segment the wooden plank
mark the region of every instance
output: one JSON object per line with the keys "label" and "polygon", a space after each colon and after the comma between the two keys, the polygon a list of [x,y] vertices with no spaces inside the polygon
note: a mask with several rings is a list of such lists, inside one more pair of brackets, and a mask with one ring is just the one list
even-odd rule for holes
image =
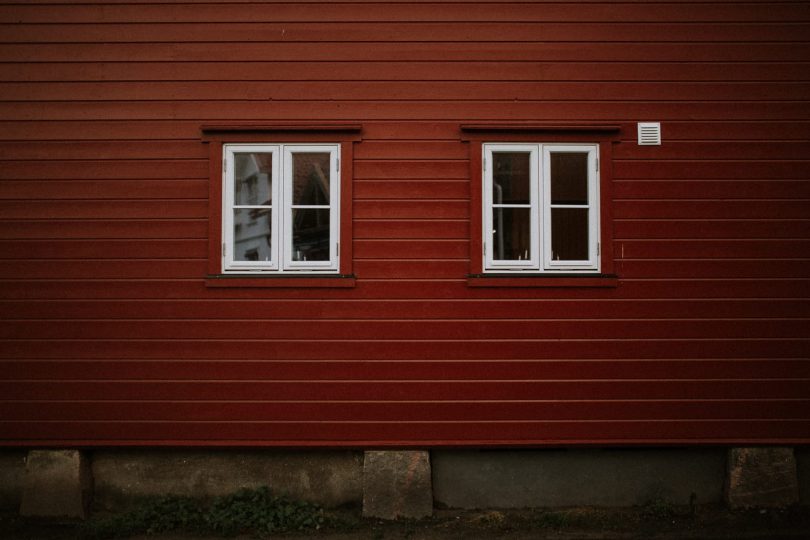
{"label": "wooden plank", "polygon": [[508,445],[569,444],[640,444],[645,443],[670,444],[707,443],[739,445],[745,441],[778,441],[785,445],[806,444],[807,438],[794,435],[806,433],[810,422],[803,420],[734,421],[636,422],[541,422],[469,423],[447,422],[426,423],[410,422],[372,423],[352,422],[342,423],[302,422],[284,423],[207,423],[118,423],[114,422],[38,423],[34,424],[3,422],[1,431],[28,445],[54,445],[53,441],[62,441],[75,446],[87,446],[87,441],[94,440],[104,445],[161,444],[247,446],[295,446],[295,441],[308,446],[367,446],[378,437],[395,447]]}
{"label": "wooden plank", "polygon": [[709,180],[687,180],[670,180],[648,181],[640,180],[616,181],[613,185],[615,199],[718,199],[806,199],[810,198],[810,181],[804,180]]}
{"label": "wooden plank", "polygon": [[[392,240],[358,240],[354,242],[354,256],[357,260],[367,259],[468,259],[469,253],[468,241],[462,240]],[[0,253],[2,253],[2,244],[0,244]]]}
{"label": "wooden plank", "polygon": [[693,178],[698,179],[712,179],[716,180],[727,179],[740,180],[753,179],[806,180],[810,175],[810,161],[753,160],[749,161],[740,160],[694,161],[645,160],[647,161],[616,161],[613,166],[614,178],[619,179],[639,179],[643,180],[658,179],[669,179],[676,180]]}
{"label": "wooden plank", "polygon": [[15,221],[7,220],[0,221],[0,239],[37,239],[46,240],[69,239],[143,239],[154,238],[177,239],[207,239],[208,227],[208,219],[185,219],[119,220],[115,219],[105,220],[50,220],[39,221],[19,220]]}
{"label": "wooden plank", "polygon": [[81,200],[35,201],[31,200],[19,201],[0,201],[0,215],[7,219],[126,219],[130,218],[139,219],[157,218],[166,219],[184,219],[193,218],[204,219],[208,217],[208,201],[203,199],[158,199],[156,200]]}
{"label": "wooden plank", "polygon": [[105,139],[126,140],[143,140],[147,138],[164,139],[197,139],[200,135],[200,120],[185,121],[176,119],[169,120],[141,121],[122,119],[120,120],[79,121],[24,121],[26,122],[0,120],[0,140],[18,141],[29,140],[47,140],[68,141]]}
{"label": "wooden plank", "polygon": [[623,219],[614,221],[614,234],[616,239],[649,238],[690,239],[724,238],[735,239],[758,239],[762,238],[801,239],[810,238],[810,219],[729,219],[715,220],[707,219],[685,220],[651,220]]}
{"label": "wooden plank", "polygon": [[44,179],[35,181],[29,180],[6,180],[0,183],[0,199],[31,199],[39,201],[50,200],[66,200],[75,199],[82,200],[123,199],[129,200],[148,199],[202,199],[208,197],[208,182],[204,180],[165,179],[157,180],[54,180]]}
{"label": "wooden plank", "polygon": [[175,259],[186,258],[201,259],[207,256],[207,239],[183,240],[166,239],[162,240],[128,240],[124,239],[106,240],[64,240],[60,241],[48,239],[49,240],[26,240],[0,241],[0,259],[105,259],[170,258]]}
{"label": "wooden plank", "polygon": [[609,361],[577,360],[471,362],[381,361],[376,362],[269,360],[251,362],[237,361],[171,361],[149,362],[119,360],[103,361],[7,361],[1,363],[0,380],[51,380],[142,380],[183,380],[214,381],[221,380],[223,370],[231,375],[230,380],[264,381],[285,380],[349,381],[360,380],[422,381],[441,380],[491,381],[516,380],[577,380],[586,372],[589,380],[640,380],[771,379],[810,378],[810,362],[803,360],[746,359],[712,360]]}
{"label": "wooden plank", "polygon": [[503,61],[431,62],[368,62],[364,61],[338,62],[301,61],[297,62],[258,61],[254,62],[101,62],[66,63],[62,62],[0,63],[0,77],[7,82],[53,81],[58,82],[122,81],[210,81],[215,73],[217,81],[318,81],[328,80],[351,81],[573,81],[678,81],[689,82],[704,81],[799,82],[808,81],[807,62],[719,62],[693,63],[600,61],[596,62],[519,62]]}
{"label": "wooden plank", "polygon": [[[435,300],[460,299],[561,299],[565,300],[600,299],[626,300],[707,299],[745,298],[776,299],[780,298],[793,299],[810,296],[810,280],[805,278],[764,279],[760,278],[708,279],[622,279],[617,289],[576,288],[469,288],[466,279],[359,280],[352,291],[337,289],[302,289],[254,288],[207,289],[201,279],[139,279],[119,280],[77,279],[31,280],[23,277],[10,280],[0,280],[0,298],[11,300],[56,300],[75,299],[82,300],[195,299],[204,295],[210,299],[322,299],[389,300],[422,298]],[[771,312],[770,317],[779,317],[779,313]],[[784,313],[794,313],[788,308]]]}
{"label": "wooden plank", "polygon": [[[406,320],[374,321],[340,321],[274,320],[271,325],[257,320],[218,321],[189,319],[168,321],[104,320],[59,321],[56,325],[40,321],[18,320],[6,321],[0,331],[1,339],[45,339],[50,340],[73,339],[123,339],[300,340],[315,339],[338,340],[350,335],[352,339],[383,340],[434,340],[447,339],[496,340],[549,339],[639,339],[804,338],[810,319],[705,319],[696,317],[692,320],[548,320],[491,320],[479,321],[464,319],[420,321]],[[643,366],[616,363],[608,366],[571,367],[572,371],[544,372],[545,366],[536,365],[525,371],[513,373],[496,365],[488,366],[486,374],[468,365],[446,366],[430,376],[441,378],[471,378],[458,373],[458,368],[488,378],[577,378],[587,373],[587,378],[600,378],[595,373],[609,371],[616,377],[645,377]],[[314,379],[329,378],[330,366],[321,366],[323,373],[317,373],[318,366],[295,366],[296,379]],[[689,376],[688,368],[681,367],[676,371],[661,371],[654,377],[675,379]],[[421,378],[426,366],[416,363],[409,366],[404,378]],[[356,366],[356,373],[342,369],[345,378],[359,378],[373,366]],[[380,378],[397,378],[387,366],[375,366]],[[200,373],[186,365],[184,377],[203,378]],[[55,370],[50,378],[75,378],[64,370]],[[228,368],[219,365],[217,376],[228,370],[230,378],[240,378]],[[268,373],[262,377],[283,378],[276,373]],[[727,370],[725,377],[735,378],[733,370]],[[129,378],[122,369],[117,378]],[[771,377],[758,371],[758,376],[765,378]],[[154,368],[156,375],[165,371]],[[810,377],[810,370],[802,376]],[[147,370],[154,367],[143,366]]]}
{"label": "wooden plank", "polygon": [[[339,299],[325,300],[320,292],[315,298],[273,298],[253,299],[249,296],[238,300],[224,296],[217,300],[201,299],[104,300],[36,301],[25,300],[0,302],[4,319],[72,319],[76,318],[139,319],[184,319],[191,318],[224,320],[231,319],[287,319],[293,316],[300,319],[393,320],[410,319],[427,320],[460,318],[487,319],[587,319],[694,318],[698,314],[703,318],[810,318],[810,305],[800,297],[735,299],[731,298],[703,299],[679,299],[675,288],[672,295],[661,299],[649,298],[639,301],[623,299],[601,298],[568,300],[533,298],[523,291],[518,297],[493,301],[489,299],[438,299],[415,295],[405,299],[345,299],[346,293]],[[144,261],[144,272],[153,272]],[[394,284],[388,280],[388,288]]]}
{"label": "wooden plank", "polygon": [[[410,180],[396,179],[396,181],[390,180],[366,180],[358,180],[353,183],[354,195],[357,200],[370,199],[407,199],[411,200],[428,199],[468,199],[471,187],[469,181],[463,179],[447,180],[416,179]],[[0,186],[0,193],[2,193],[2,186]]]}
{"label": "wooden plank", "polygon": [[730,192],[725,200],[697,200],[693,199],[661,200],[632,199],[614,201],[613,208],[614,215],[618,219],[755,219],[800,219],[808,216],[809,200],[732,200],[734,194]]}
{"label": "wooden plank", "polygon": [[62,161],[4,161],[0,167],[0,180],[49,180],[60,179],[93,180],[134,179],[208,179],[208,164],[206,160],[66,160]]}
{"label": "wooden plank", "polygon": [[186,23],[140,24],[114,23],[93,25],[69,24],[1,24],[0,32],[8,43],[38,43],[203,42],[420,42],[512,41],[517,42],[570,42],[573,35],[580,42],[802,42],[810,32],[810,24],[801,21],[793,24],[775,23],[644,23],[612,23],[584,24],[577,21],[543,23],[521,22],[481,22],[469,23],[428,22],[404,24],[397,22],[348,22],[337,24],[320,22],[224,23]]}
{"label": "wooden plank", "polygon": [[77,279],[91,277],[95,279],[170,278],[202,278],[206,273],[206,259],[134,259],[129,258],[110,260],[77,259],[65,260],[34,259],[18,260],[6,260],[0,269],[0,278],[9,279],[24,275],[32,279],[70,278]]}
{"label": "wooden plank", "polygon": [[810,240],[776,240],[770,239],[748,240],[715,240],[653,240],[649,241],[629,240],[618,242],[614,245],[614,258],[619,259],[721,259],[727,258],[738,259],[796,259],[805,258],[810,252]]}
{"label": "wooden plank", "polygon": [[807,399],[807,379],[799,380],[737,381],[732,385],[723,380],[679,381],[523,381],[470,382],[405,381],[298,382],[293,381],[273,382],[178,382],[150,381],[148,385],[140,382],[103,381],[23,382],[0,382],[0,388],[7,400],[61,400],[114,401],[146,400],[173,401],[203,400],[210,401],[263,401],[272,396],[273,400],[299,402],[316,401],[444,401],[471,400],[475,401],[552,400],[652,400],[751,399]]}
{"label": "wooden plank", "polygon": [[0,23],[44,24],[65,23],[164,23],[169,20],[175,23],[202,22],[207,23],[306,22],[314,20],[328,22],[437,22],[454,23],[478,21],[509,22],[551,22],[570,21],[588,23],[609,21],[635,23],[668,22],[672,21],[693,23],[718,22],[808,21],[810,12],[804,4],[774,3],[770,5],[754,4],[723,5],[709,4],[663,4],[653,5],[618,3],[614,5],[555,3],[530,4],[522,3],[501,4],[495,11],[490,6],[478,4],[411,5],[390,3],[346,4],[338,5],[322,2],[315,4],[298,3],[258,4],[244,10],[220,5],[111,5],[102,9],[87,5],[72,6],[56,5],[43,6],[29,5],[0,6]]}
{"label": "wooden plank", "polygon": [[715,42],[711,43],[687,41],[678,43],[644,41],[587,43],[562,41],[554,42],[496,42],[478,42],[473,38],[462,43],[448,42],[420,42],[396,43],[380,41],[369,47],[367,43],[331,42],[327,48],[320,43],[273,41],[255,42],[220,42],[213,48],[206,43],[182,42],[150,43],[105,43],[102,48],[92,43],[0,43],[0,62],[26,62],[197,61],[227,61],[237,58],[241,61],[482,61],[665,61],[670,62],[701,61],[749,62],[754,61],[809,61],[810,53],[805,48],[789,43],[763,42]]}
{"label": "wooden plank", "polygon": [[377,101],[279,101],[211,102],[206,100],[197,102],[58,102],[0,103],[0,114],[11,120],[103,120],[114,116],[134,120],[156,120],[171,115],[184,120],[205,118],[211,121],[254,121],[258,117],[279,121],[348,121],[359,116],[373,120],[437,120],[462,122],[466,119],[475,118],[482,121],[497,121],[510,120],[521,122],[528,118],[552,122],[565,121],[606,122],[618,117],[653,118],[663,121],[692,116],[696,120],[732,120],[743,118],[752,120],[785,119],[791,118],[806,119],[809,115],[803,102],[631,102],[627,103],[607,101],[560,102],[511,100],[507,102],[489,101]]}
{"label": "wooden plank", "polygon": [[760,259],[740,259],[718,260],[698,259],[636,260],[620,259],[617,263],[617,270],[620,275],[630,278],[651,278],[656,279],[671,278],[801,278],[810,275],[810,257],[795,260],[785,259],[772,259],[765,263]]}
{"label": "wooden plank", "polygon": [[[381,199],[379,200],[359,200],[354,203],[352,209],[352,215],[357,219],[390,219],[394,220],[409,219],[469,219],[469,200],[439,200],[433,199],[421,201]],[[2,203],[0,203],[0,211],[2,208]]]}
{"label": "wooden plank", "polygon": [[662,160],[682,159],[695,160],[803,160],[807,158],[806,143],[798,142],[774,141],[753,141],[749,142],[733,141],[708,141],[703,140],[685,142],[673,141],[661,146],[617,145],[613,153],[615,159],[620,160],[634,159],[647,160],[651,159]]}
{"label": "wooden plank", "polygon": [[385,239],[389,238],[402,239],[468,239],[469,224],[467,220],[364,220],[356,219],[353,225],[353,232],[355,239]]}
{"label": "wooden plank", "polygon": [[611,420],[679,420],[742,419],[806,419],[810,400],[748,400],[720,401],[716,400],[666,401],[635,401],[623,402],[595,401],[569,401],[501,402],[481,403],[472,401],[462,402],[331,402],[295,403],[261,402],[134,402],[122,401],[84,402],[0,402],[0,417],[32,422],[39,421],[185,421],[294,421],[305,422],[315,418],[326,421],[463,421]]}
{"label": "wooden plank", "polygon": [[[644,81],[622,82],[582,81],[575,83],[560,81],[529,82],[525,81],[476,82],[462,81],[442,81],[442,85],[427,85],[420,81],[253,81],[249,86],[242,82],[220,81],[173,81],[61,82],[46,81],[42,82],[0,82],[0,94],[4,101],[54,101],[70,96],[73,100],[92,101],[258,101],[270,99],[279,101],[300,100],[348,100],[361,98],[374,101],[483,100],[625,101],[629,100],[662,101],[710,100],[715,101],[800,101],[807,95],[810,84],[803,82],[652,82]],[[432,145],[423,148],[431,156],[438,151]]]}
{"label": "wooden plank", "polygon": [[208,148],[198,140],[193,141],[131,141],[125,144],[115,141],[59,142],[39,142],[35,145],[25,142],[0,142],[0,160],[77,160],[164,159],[208,159]]}

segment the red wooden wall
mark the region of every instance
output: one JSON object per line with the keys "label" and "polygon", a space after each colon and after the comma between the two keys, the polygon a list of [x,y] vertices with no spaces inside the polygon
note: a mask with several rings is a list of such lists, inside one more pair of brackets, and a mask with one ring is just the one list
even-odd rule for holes
{"label": "red wooden wall", "polygon": [[[810,443],[810,5],[806,2],[493,3],[289,2],[87,2],[74,6],[37,0],[0,6],[0,445],[198,444],[203,445],[377,445]],[[355,143],[352,216],[355,288],[206,288],[208,225],[208,149],[199,130],[204,123],[292,121],[362,123],[362,142]],[[613,258],[618,287],[470,287],[470,154],[458,127],[464,123],[499,121],[606,123],[622,126],[612,165]],[[634,142],[637,121],[662,121],[664,145],[642,148]]]}

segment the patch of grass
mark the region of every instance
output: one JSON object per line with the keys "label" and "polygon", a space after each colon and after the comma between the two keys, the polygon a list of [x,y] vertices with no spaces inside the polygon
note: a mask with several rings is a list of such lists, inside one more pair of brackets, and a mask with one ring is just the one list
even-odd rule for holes
{"label": "patch of grass", "polygon": [[234,494],[215,498],[208,502],[190,497],[166,496],[145,500],[129,512],[104,518],[93,518],[82,526],[83,537],[91,539],[123,537],[139,534],[153,534],[173,532],[231,536],[242,533],[262,534],[319,529],[326,521],[323,510],[315,504],[274,496],[267,487],[256,489],[245,489]]}

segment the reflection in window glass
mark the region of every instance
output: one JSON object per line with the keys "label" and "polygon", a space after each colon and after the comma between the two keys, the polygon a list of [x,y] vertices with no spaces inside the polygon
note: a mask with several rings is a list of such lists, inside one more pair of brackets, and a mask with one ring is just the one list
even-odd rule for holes
{"label": "reflection in window glass", "polygon": [[272,201],[272,153],[234,153],[235,169],[234,179],[235,185],[234,204],[238,206],[245,205],[270,205]]}
{"label": "reflection in window glass", "polygon": [[293,214],[293,261],[324,261],[329,260],[330,254],[329,246],[330,234],[330,209],[294,209]]}
{"label": "reflection in window glass", "polygon": [[295,152],[293,156],[293,205],[329,205],[330,187],[329,173],[330,169],[330,153],[309,153]]}
{"label": "reflection in window glass", "polygon": [[565,205],[588,205],[588,153],[562,152],[552,152],[550,156],[551,182],[551,203]]}
{"label": "reflection in window glass", "polygon": [[531,256],[531,235],[530,231],[531,223],[530,208],[495,207],[493,211],[492,231],[494,255],[494,260],[528,260]]}
{"label": "reflection in window glass", "polygon": [[492,200],[493,204],[530,204],[530,183],[531,179],[530,158],[531,153],[523,152],[493,152],[493,185]]}
{"label": "reflection in window glass", "polygon": [[234,252],[233,256],[235,261],[271,261],[272,248],[271,243],[272,221],[272,208],[254,208],[252,209],[235,209],[233,219],[234,229],[233,234]]}
{"label": "reflection in window glass", "polygon": [[552,243],[552,260],[574,261],[585,260],[589,259],[588,208],[551,208]]}

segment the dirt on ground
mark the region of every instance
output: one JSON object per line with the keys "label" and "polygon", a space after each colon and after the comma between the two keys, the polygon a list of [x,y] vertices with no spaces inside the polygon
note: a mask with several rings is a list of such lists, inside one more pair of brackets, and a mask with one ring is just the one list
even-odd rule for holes
{"label": "dirt on ground", "polygon": [[[378,540],[539,539],[560,540],[633,539],[646,538],[668,540],[707,539],[810,539],[810,507],[732,511],[717,506],[676,507],[667,505],[649,506],[626,509],[589,508],[473,511],[437,510],[434,516],[428,519],[388,521],[361,518],[357,509],[328,512],[328,525],[318,530],[267,535],[246,534],[233,537],[242,540],[252,538],[338,540]],[[30,520],[8,513],[0,516],[0,538],[11,540],[74,540],[98,538],[88,534],[86,526],[77,521]],[[217,537],[192,535],[180,532],[168,534],[123,536],[132,540],[186,540]]]}

